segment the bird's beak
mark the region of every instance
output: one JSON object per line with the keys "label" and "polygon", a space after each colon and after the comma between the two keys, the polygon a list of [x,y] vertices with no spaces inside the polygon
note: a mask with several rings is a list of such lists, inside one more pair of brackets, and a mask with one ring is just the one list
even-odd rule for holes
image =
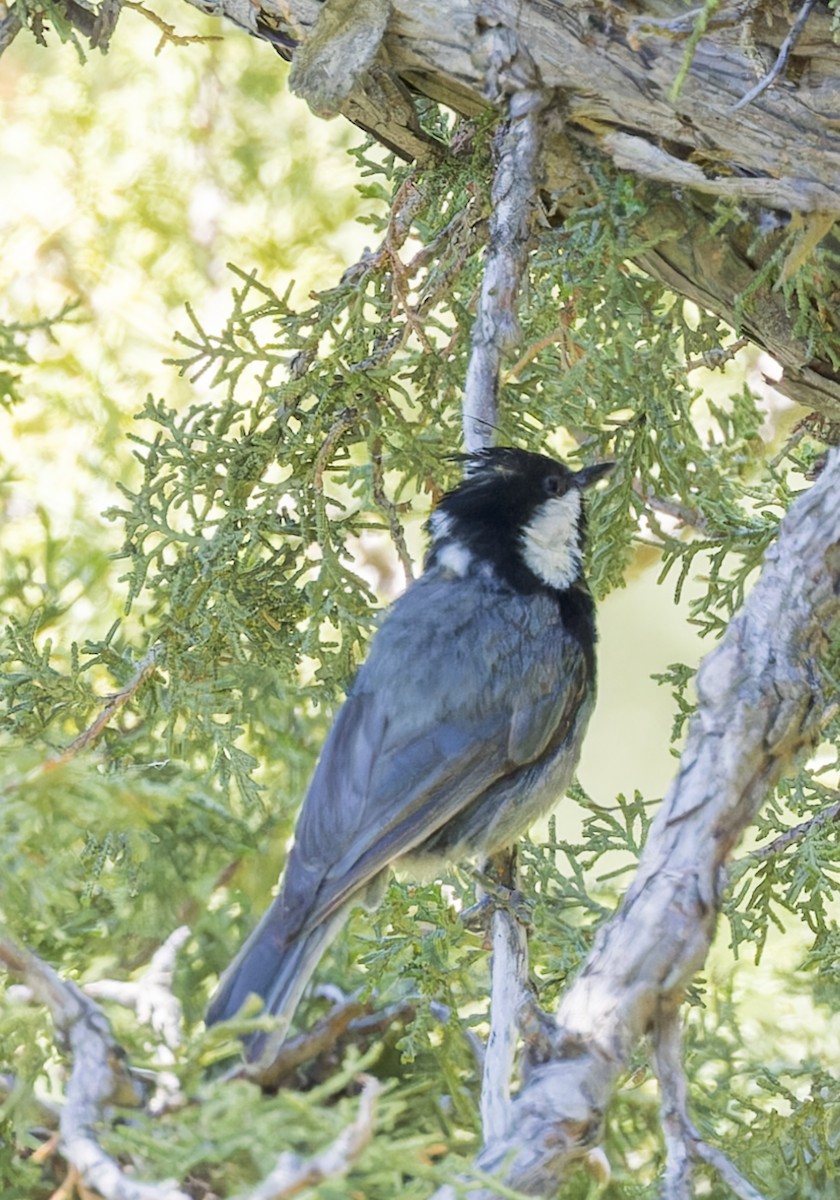
{"label": "bird's beak", "polygon": [[577,487],[581,489],[589,487],[611,471],[616,465],[614,462],[608,461],[587,466],[576,472],[574,477]]}

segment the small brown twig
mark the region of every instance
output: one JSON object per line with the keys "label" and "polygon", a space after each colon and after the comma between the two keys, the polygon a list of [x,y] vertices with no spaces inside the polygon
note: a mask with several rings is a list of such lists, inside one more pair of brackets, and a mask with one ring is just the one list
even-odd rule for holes
{"label": "small brown twig", "polygon": [[[272,1062],[258,1071],[251,1066],[243,1065],[232,1072],[232,1078],[247,1078],[258,1084],[265,1091],[274,1092],[294,1080],[299,1090],[320,1079],[324,1062],[334,1063],[341,1055],[346,1046],[365,1047],[373,1038],[380,1038],[390,1027],[407,1024],[416,1015],[416,1004],[412,1001],[402,1001],[378,1010],[374,1009],[370,1001],[364,1002],[352,998],[338,1004],[311,1028],[283,1042]],[[301,1070],[308,1063],[305,1073]]]}
{"label": "small brown twig", "polygon": [[62,765],[96,742],[112,719],[139,690],[155,671],[163,648],[156,644],[141,661],[131,681],[122,689],[108,698],[102,711],[92,724],[75,739],[61,753],[44,764],[44,770],[48,771]]}
{"label": "small brown twig", "polygon": [[167,22],[155,12],[146,8],[139,0],[122,0],[122,7],[136,11],[160,30],[162,35],[154,52],[155,56],[159,55],[167,43],[183,46],[194,43],[204,43],[223,40],[220,35],[185,35],[177,33],[175,27]]}
{"label": "small brown twig", "polygon": [[133,677],[124,688],[108,697],[101,712],[92,723],[65,748],[39,764],[24,776],[7,782],[2,792],[8,795],[40,775],[49,773],[66,764],[83,751],[96,743],[112,719],[142,687],[155,671],[163,648],[157,644],[141,660]]}
{"label": "small brown twig", "polygon": [[829,823],[836,821],[840,816],[840,799],[834,803],[816,813],[812,817],[785,831],[780,834],[770,842],[746,854],[741,861],[752,862],[762,862],[782,853],[790,847],[801,841],[813,831]]}
{"label": "small brown twig", "polygon": [[341,1039],[354,1019],[367,1011],[367,1005],[354,998],[338,1004],[313,1026],[294,1037],[286,1039],[278,1049],[277,1054],[267,1066],[256,1064],[244,1064],[232,1073],[233,1078],[246,1078],[256,1083],[264,1090],[272,1093],[290,1084],[303,1064],[320,1059],[323,1055],[335,1056]]}
{"label": "small brown twig", "polygon": [[509,370],[505,372],[504,381],[514,380],[518,378],[524,368],[547,347],[561,341],[565,341],[569,331],[565,325],[560,325],[528,347],[517,362]]}
{"label": "small brown twig", "polygon": [[[677,501],[663,498],[656,495],[649,489],[644,487],[639,480],[634,480],[632,487],[634,492],[640,497],[648,508],[680,521],[684,525],[689,526],[707,534],[712,533],[708,520],[699,511]],[[664,533],[659,529],[660,535],[664,537]]]}
{"label": "small brown twig", "polygon": [[778,55],[772,67],[752,89],[730,107],[732,113],[745,107],[769,88],[785,69],[791,53],[804,28],[808,18],[815,5],[816,0],[805,0],[791,28],[789,33],[780,46]]}
{"label": "small brown twig", "polygon": [[338,415],[323,441],[316,455],[313,474],[313,485],[317,491],[323,493],[323,477],[333,451],[343,435],[355,426],[358,416],[358,410],[352,406],[342,410]]}
{"label": "small brown twig", "polygon": [[376,438],[373,445],[371,462],[372,470],[373,496],[376,503],[387,516],[391,536],[403,569],[407,586],[413,581],[412,563],[405,540],[404,531],[396,504],[386,495],[383,476],[381,439]]}

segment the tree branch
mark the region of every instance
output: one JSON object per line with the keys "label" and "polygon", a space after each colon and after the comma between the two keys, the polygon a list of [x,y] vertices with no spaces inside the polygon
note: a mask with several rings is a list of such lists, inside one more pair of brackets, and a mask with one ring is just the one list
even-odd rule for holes
{"label": "tree branch", "polygon": [[[706,958],[719,910],[725,860],[773,786],[803,750],[812,746],[837,703],[825,697],[818,664],[840,612],[840,451],[834,450],[818,483],[798,498],[783,521],[776,544],[768,551],[760,579],[716,649],[705,658],[697,677],[698,702],[678,774],[652,826],[634,879],[616,915],[602,927],[585,965],[558,1008],[552,1055],[532,1056],[521,1091],[513,1102],[509,1133],[484,1149],[477,1164],[485,1172],[502,1172],[507,1185],[530,1194],[551,1196],[567,1173],[601,1138],[606,1109],[617,1081],[639,1039],[680,1002],[685,989]],[[492,1195],[481,1189],[470,1194],[475,1199]]]}
{"label": "tree branch", "polygon": [[[507,1134],[511,1115],[511,1088],[519,1030],[519,1013],[528,996],[528,953],[525,927],[510,906],[496,904],[492,917],[491,1000],[489,1033],[483,1060],[481,1096],[481,1119],[484,1144],[489,1145]],[[515,848],[501,852],[492,863],[492,869],[503,875],[503,884],[515,889],[517,852]]]}
{"label": "tree branch", "polygon": [[791,53],[798,39],[804,30],[807,21],[814,7],[816,0],[805,0],[791,28],[790,32],[783,42],[773,66],[754,87],[732,106],[731,111],[735,112],[745,107],[765,92],[782,73],[786,66]]}
{"label": "tree branch", "polygon": [[695,1193],[692,1186],[691,1159],[703,1161],[713,1168],[738,1200],[764,1200],[763,1196],[745,1179],[725,1155],[705,1142],[689,1117],[688,1106],[688,1081],[681,1060],[681,1036],[678,1010],[675,1006],[662,1012],[655,1030],[653,1062],[662,1093],[662,1120],[667,1152],[666,1168],[663,1183],[662,1200],[691,1200]]}
{"label": "tree branch", "polygon": [[138,1097],[125,1065],[122,1051],[113,1038],[107,1020],[99,1007],[74,984],[62,980],[47,963],[5,937],[0,937],[0,962],[29,988],[35,1000],[49,1008],[58,1038],[69,1043],[72,1066],[59,1126],[61,1150],[67,1160],[77,1171],[82,1182],[108,1200],[189,1200],[173,1183],[143,1184],[129,1177],[114,1159],[103,1150],[95,1136],[95,1126],[101,1122],[104,1107],[109,1104],[137,1105]]}
{"label": "tree branch", "polygon": [[274,1169],[261,1185],[248,1194],[247,1200],[287,1200],[327,1179],[333,1179],[345,1175],[370,1141],[373,1131],[376,1101],[382,1086],[371,1076],[361,1076],[362,1089],[359,1099],[359,1110],[355,1120],[322,1152],[304,1161],[290,1151],[281,1154]]}
{"label": "tree branch", "polygon": [[154,645],[138,664],[134,675],[127,685],[118,692],[108,697],[101,712],[91,725],[63,750],[44,764],[43,770],[48,771],[64,764],[85,749],[95,744],[113,718],[133,697],[154,673],[162,653],[162,647]]}
{"label": "tree branch", "polygon": [[0,56],[9,47],[23,26],[16,10],[6,10],[5,14],[0,22]]}
{"label": "tree branch", "polygon": [[[493,91],[512,91],[508,104],[508,117],[498,144],[498,160],[492,186],[489,237],[465,383],[463,401],[464,448],[468,453],[490,444],[498,424],[498,399],[502,353],[518,341],[519,331],[516,316],[516,300],[525,269],[537,194],[542,140],[542,113],[550,96],[540,85],[534,65],[511,29],[500,24],[492,26],[484,35],[480,53],[487,56],[489,85]],[[525,76],[511,83],[514,73]]]}
{"label": "tree branch", "polygon": [[[840,371],[831,345],[840,337],[840,323],[833,312],[820,312],[826,331],[817,348],[797,324],[797,311],[778,289],[779,270],[772,258],[780,238],[756,235],[775,227],[783,237],[784,212],[820,214],[817,224],[840,212],[840,142],[832,84],[840,55],[831,33],[832,14],[822,5],[801,4],[794,30],[782,7],[741,0],[710,13],[708,4],[688,13],[677,0],[662,0],[655,18],[637,14],[638,5],[601,5],[582,0],[549,5],[536,0],[451,0],[441,23],[439,0],[392,0],[386,22],[380,6],[364,46],[368,73],[349,70],[356,86],[341,111],[406,158],[428,157],[431,140],[419,131],[412,96],[425,95],[470,120],[492,103],[503,111],[506,95],[492,90],[493,66],[480,51],[489,30],[504,27],[534,61],[534,76],[552,97],[540,123],[545,137],[544,188],[558,220],[583,203],[597,203],[599,168],[606,160],[643,178],[663,181],[645,189],[650,212],[635,225],[636,264],[672,289],[722,317],[775,357],[786,372],[776,387],[796,402],[840,420]],[[325,7],[316,0],[190,0],[256,31],[279,22],[298,39],[307,39]],[[757,59],[782,60],[795,41],[795,55],[805,66],[785,86],[770,89],[744,113],[732,109],[755,85]],[[713,196],[725,196],[743,215],[722,228]],[[836,254],[837,242],[829,232],[824,245]],[[692,42],[700,18],[707,22],[701,37]],[[691,59],[686,65],[684,38],[690,39]]]}

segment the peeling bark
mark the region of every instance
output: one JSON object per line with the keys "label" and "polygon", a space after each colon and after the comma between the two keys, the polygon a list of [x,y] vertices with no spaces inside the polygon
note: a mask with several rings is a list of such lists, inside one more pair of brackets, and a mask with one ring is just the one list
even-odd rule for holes
{"label": "peeling bark", "polygon": [[[643,229],[653,245],[636,259],[641,268],[730,322],[780,361],[785,373],[777,388],[799,403],[840,420],[840,323],[830,302],[824,315],[826,352],[798,333],[778,291],[779,271],[760,283],[745,306],[739,303],[779,244],[772,236],[760,250],[751,249],[759,227],[785,224],[789,214],[804,214],[824,240],[840,207],[840,48],[832,39],[832,14],[825,2],[792,9],[758,0],[733,0],[718,7],[692,52],[688,45],[701,9],[688,13],[678,1],[609,3],[604,0],[449,0],[444,7],[439,0],[369,0],[358,7],[362,53],[356,65],[341,62],[340,102],[333,105],[404,157],[423,160],[446,152],[419,130],[411,96],[431,96],[467,118],[500,103],[493,50],[501,29],[508,29],[551,99],[543,114],[547,145],[544,165],[549,209],[561,220],[594,187],[587,168],[594,160],[608,160],[650,184],[651,209]],[[321,64],[330,60],[322,36],[331,10],[352,11],[342,0],[260,0],[243,15],[242,0],[191,0],[204,10],[226,15],[274,42],[283,55],[294,59],[294,45],[316,41]],[[712,233],[712,202],[722,195],[742,208],[743,221]],[[322,96],[302,91],[318,109]]]}

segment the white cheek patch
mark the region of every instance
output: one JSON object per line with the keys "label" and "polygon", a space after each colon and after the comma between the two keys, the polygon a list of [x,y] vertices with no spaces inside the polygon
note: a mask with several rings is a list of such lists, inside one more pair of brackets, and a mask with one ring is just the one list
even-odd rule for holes
{"label": "white cheek patch", "polygon": [[437,552],[437,564],[462,578],[466,576],[473,560],[473,555],[464,544],[454,539],[444,544]]}
{"label": "white cheek patch", "polygon": [[573,584],[580,574],[582,560],[578,529],[582,501],[580,491],[574,486],[562,496],[545,500],[522,533],[522,550],[524,561],[531,571],[547,585],[561,590]]}

